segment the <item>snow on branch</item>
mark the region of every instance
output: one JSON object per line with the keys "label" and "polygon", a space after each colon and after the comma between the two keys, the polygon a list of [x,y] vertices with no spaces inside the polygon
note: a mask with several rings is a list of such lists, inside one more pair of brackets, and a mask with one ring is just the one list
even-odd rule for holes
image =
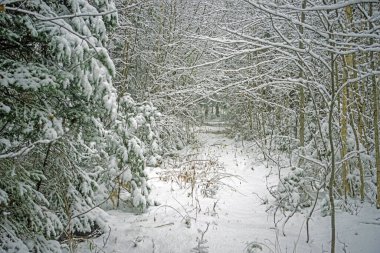
{"label": "snow on branch", "polygon": [[289,5],[279,5],[268,3],[268,1],[255,1],[259,4],[260,4],[275,8],[282,9],[292,10],[305,12],[306,11],[330,11],[344,8],[348,6],[353,5],[367,3],[378,3],[378,0],[345,0],[340,2],[333,4],[321,6],[315,6],[307,8],[299,8]]}
{"label": "snow on branch", "polygon": [[35,16],[38,20],[45,21],[49,21],[62,19],[79,17],[94,16],[103,16],[111,14],[117,12],[117,10],[111,10],[106,12],[96,13],[78,13],[70,15],[65,15],[54,17],[45,17],[42,15],[38,13],[26,10],[19,8],[10,7],[6,7],[6,10],[9,10],[26,14]]}
{"label": "snow on branch", "polygon": [[330,66],[321,56],[314,52],[310,49],[302,49],[298,47],[293,46],[282,43],[273,42],[263,39],[260,38],[242,34],[230,29],[225,29],[226,31],[230,33],[238,36],[245,39],[259,42],[264,44],[265,45],[269,45],[266,47],[273,46],[271,47],[286,49],[291,50],[298,53],[308,53],[314,58],[320,61],[326,68],[330,70]]}
{"label": "snow on branch", "polygon": [[2,154],[0,154],[0,159],[11,158],[13,158],[21,155],[26,154],[31,150],[38,144],[47,144],[52,142],[58,139],[58,138],[51,140],[49,139],[39,140],[33,143],[28,146],[22,148],[18,151],[17,152],[13,152]]}

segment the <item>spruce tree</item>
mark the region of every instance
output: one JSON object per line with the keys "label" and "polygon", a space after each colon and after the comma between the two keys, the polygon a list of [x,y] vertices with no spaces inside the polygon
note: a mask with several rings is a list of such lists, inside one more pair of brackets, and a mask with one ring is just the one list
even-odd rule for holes
{"label": "spruce tree", "polygon": [[[13,252],[60,252],[62,242],[69,242],[75,236],[89,234],[105,226],[103,210],[97,207],[117,186],[120,178],[131,185],[130,203],[144,210],[149,203],[145,169],[146,156],[155,157],[159,147],[154,128],[155,117],[159,116],[152,105],[136,105],[128,95],[120,97],[112,83],[116,70],[106,48],[108,31],[117,26],[117,16],[113,0],[83,0],[57,1],[31,0],[27,1],[11,1],[1,6],[0,21],[0,187],[0,251]],[[150,136],[147,140],[140,140],[145,134]],[[135,124],[136,118],[145,118]]]}

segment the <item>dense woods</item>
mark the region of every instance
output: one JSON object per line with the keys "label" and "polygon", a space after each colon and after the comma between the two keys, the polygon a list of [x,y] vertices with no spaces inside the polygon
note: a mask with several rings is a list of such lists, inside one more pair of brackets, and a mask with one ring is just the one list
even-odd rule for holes
{"label": "dense woods", "polygon": [[125,202],[136,212],[143,212],[155,202],[149,197],[150,187],[147,183],[146,166],[157,166],[174,151],[183,148],[194,139],[193,127],[216,118],[228,123],[228,135],[257,143],[267,164],[279,171],[279,185],[268,189],[274,200],[270,205],[272,212],[305,212],[311,218],[316,205],[321,206],[324,214],[331,217],[331,239],[330,252],[335,252],[335,210],[350,212],[356,203],[369,203],[380,209],[379,79],[380,75],[380,3],[376,0],[261,1],[249,0],[189,0],[80,0],[60,1],[38,0],[5,0],[0,2],[0,213],[0,252],[66,252],[75,250],[76,238],[106,231],[105,208],[118,208],[121,191],[130,196]]}

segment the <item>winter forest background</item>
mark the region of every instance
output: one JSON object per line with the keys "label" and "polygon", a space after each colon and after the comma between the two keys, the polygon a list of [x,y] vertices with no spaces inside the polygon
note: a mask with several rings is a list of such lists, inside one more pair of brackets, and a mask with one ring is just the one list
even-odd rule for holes
{"label": "winter forest background", "polygon": [[[351,224],[363,209],[373,216],[360,216],[365,227],[357,233],[370,228],[372,236],[380,237],[380,165],[379,120],[380,4],[378,0],[203,0],[0,0],[0,252],[171,252],[152,239],[149,248],[140,249],[148,236],[130,241],[134,246],[128,251],[109,251],[105,246],[115,243],[104,239],[118,232],[110,231],[107,219],[114,209],[128,213],[135,218],[164,206],[149,193],[160,183],[148,182],[154,172],[163,186],[185,191],[192,203],[187,206],[183,203],[176,208],[167,204],[164,208],[175,209],[183,217],[167,225],[179,233],[197,221],[196,215],[205,215],[205,201],[210,201],[209,217],[222,219],[218,208],[217,191],[228,185],[226,180],[243,180],[227,171],[213,158],[184,158],[180,152],[200,143],[199,133],[203,133],[205,138],[225,138],[220,153],[243,149],[253,148],[262,166],[251,170],[264,170],[268,181],[259,197],[276,237],[274,244],[252,238],[245,248],[236,247],[236,251],[213,251],[206,239],[212,229],[210,223],[190,235],[193,252],[295,252],[296,247],[284,249],[278,238],[286,236],[285,225],[293,219],[295,226],[302,223],[302,237],[307,231],[307,243],[312,243],[313,235],[309,235],[309,222],[319,218],[327,221],[329,233],[322,250],[312,252],[350,252],[349,247],[336,236],[341,231],[336,228],[337,217],[344,216],[346,224]],[[87,242],[99,237],[105,244]],[[207,135],[217,125],[217,132]],[[314,235],[319,232],[315,221]],[[380,251],[380,243],[372,247]],[[239,192],[239,185],[230,189]],[[136,237],[133,233],[124,236]]]}

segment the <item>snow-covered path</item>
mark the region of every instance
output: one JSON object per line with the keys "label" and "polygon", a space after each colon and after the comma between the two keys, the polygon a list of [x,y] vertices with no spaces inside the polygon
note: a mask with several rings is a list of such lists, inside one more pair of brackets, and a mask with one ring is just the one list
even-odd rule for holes
{"label": "snow-covered path", "polygon": [[[281,221],[278,229],[274,226],[272,213],[266,211],[268,205],[262,202],[271,198],[267,190],[267,179],[270,186],[276,183],[276,175],[267,176],[271,170],[256,160],[258,155],[251,143],[243,143],[225,137],[217,132],[224,129],[214,127],[204,127],[199,135],[200,145],[183,151],[182,155],[193,153],[198,153],[197,159],[203,159],[216,158],[224,169],[223,173],[235,175],[221,180],[229,186],[220,187],[214,197],[203,197],[198,190],[191,196],[189,187],[181,187],[175,182],[170,181],[164,182],[160,176],[161,169],[155,168],[150,168],[150,183],[152,187],[151,197],[161,205],[149,208],[147,212],[139,215],[119,210],[109,211],[110,233],[95,240],[93,252],[160,252],[164,253],[201,252],[219,253],[250,252],[328,252],[330,231],[328,217],[320,217],[317,213],[311,222],[311,242],[305,243],[306,235],[304,225],[305,215],[297,214],[286,224],[286,237],[282,236]],[[362,252],[374,253],[378,250],[376,238],[379,234],[375,225],[368,225],[360,229],[354,228],[351,224],[358,224],[364,218],[356,215],[345,218],[346,214],[342,214],[338,221],[338,230],[342,231],[338,236],[342,242],[337,244],[337,252],[359,252],[360,246],[355,242],[366,241],[367,250]],[[90,252],[90,246],[81,245],[80,251]],[[371,217],[375,217],[377,213],[370,213]]]}
{"label": "snow-covered path", "polygon": [[242,180],[235,179],[229,182],[232,187],[235,191],[228,189],[221,189],[216,196],[219,200],[218,205],[219,210],[215,228],[207,234],[208,245],[210,248],[210,252],[243,252],[250,242],[257,242],[261,239],[271,239],[273,234],[271,218],[266,211],[267,206],[263,204],[260,198],[265,199],[267,195],[265,176],[268,174],[269,170],[255,161],[253,153],[247,152],[240,141],[231,140],[220,135],[211,134],[209,128],[206,136],[200,135],[201,139],[208,140],[203,143],[203,153],[217,154],[219,160],[224,166],[229,173],[239,176]]}

